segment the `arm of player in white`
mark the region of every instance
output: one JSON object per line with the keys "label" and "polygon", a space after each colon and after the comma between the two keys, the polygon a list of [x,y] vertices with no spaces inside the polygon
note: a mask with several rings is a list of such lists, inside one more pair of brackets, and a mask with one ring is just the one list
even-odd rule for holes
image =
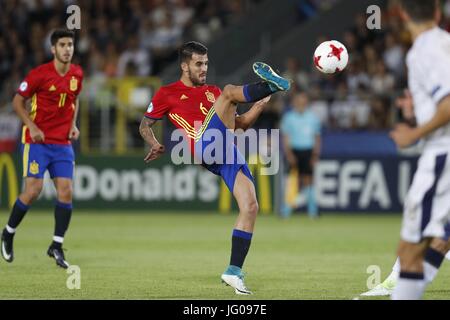
{"label": "arm of player in white", "polygon": [[392,138],[399,147],[406,147],[412,144],[418,140],[426,136],[450,122],[450,95],[448,95],[439,102],[436,112],[431,120],[420,126],[413,128],[407,125],[403,124],[396,126],[395,130],[390,134]]}
{"label": "arm of player in white", "polygon": [[45,139],[45,135],[36,125],[31,119],[27,110],[26,105],[26,98],[18,94],[16,94],[13,100],[13,106],[14,110],[19,117],[25,125],[29,128],[30,132],[30,136],[33,142],[43,142]]}
{"label": "arm of player in white", "polygon": [[[407,59],[409,71],[409,84],[412,91],[417,90],[417,94],[423,96],[428,95],[436,106],[436,111],[431,119],[425,122],[417,121],[421,124],[415,128],[411,128],[404,124],[397,125],[391,136],[397,145],[402,148],[410,145],[420,139],[425,137],[450,122],[450,82],[448,75],[450,72],[450,58],[446,51],[442,50],[421,50],[413,54],[410,53]],[[423,105],[416,105],[414,109],[427,107]],[[420,104],[422,101],[413,101]],[[435,64],[438,60],[440,64]]]}

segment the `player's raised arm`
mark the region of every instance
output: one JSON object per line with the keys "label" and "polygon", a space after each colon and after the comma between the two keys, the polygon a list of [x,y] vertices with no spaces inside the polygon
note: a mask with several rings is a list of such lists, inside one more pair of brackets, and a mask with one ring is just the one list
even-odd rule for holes
{"label": "player's raised arm", "polygon": [[159,143],[155,137],[152,127],[157,120],[148,118],[144,116],[139,127],[139,131],[144,141],[150,145],[150,150],[144,159],[145,162],[149,162],[156,159],[164,153],[165,147]]}
{"label": "player's raised arm", "polygon": [[29,128],[30,132],[31,139],[35,142],[43,142],[45,139],[45,135],[36,125],[31,119],[27,110],[26,105],[26,98],[20,95],[21,94],[16,94],[13,100],[13,107],[16,113],[25,125]]}
{"label": "player's raised arm", "polygon": [[253,125],[260,115],[269,101],[271,96],[267,96],[267,97],[254,103],[250,110],[245,113],[241,115],[236,116],[235,121],[235,129],[240,129],[244,130],[244,131],[253,126]]}

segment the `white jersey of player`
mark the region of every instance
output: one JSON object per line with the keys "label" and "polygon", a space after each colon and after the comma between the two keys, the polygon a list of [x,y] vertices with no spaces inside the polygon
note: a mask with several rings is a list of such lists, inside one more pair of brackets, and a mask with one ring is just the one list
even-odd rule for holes
{"label": "white jersey of player", "polygon": [[[422,125],[430,120],[434,115],[440,101],[445,97],[450,94],[450,34],[438,26],[419,35],[407,56],[408,78],[409,86],[414,102],[414,108],[417,124]],[[425,142],[424,148],[437,148],[446,150],[450,150],[450,124],[447,125],[437,130],[424,138]]]}
{"label": "white jersey of player", "polygon": [[[412,183],[405,200],[401,235],[403,240],[414,243],[418,243],[425,237],[435,237],[444,238],[448,236],[445,227],[450,218],[450,124],[447,124],[424,138],[424,148],[417,167]],[[450,94],[450,34],[440,28],[436,27],[419,35],[416,39],[413,46],[409,52],[407,58],[409,88],[413,97],[415,117],[419,126],[424,124],[431,120],[435,114],[441,100]]]}

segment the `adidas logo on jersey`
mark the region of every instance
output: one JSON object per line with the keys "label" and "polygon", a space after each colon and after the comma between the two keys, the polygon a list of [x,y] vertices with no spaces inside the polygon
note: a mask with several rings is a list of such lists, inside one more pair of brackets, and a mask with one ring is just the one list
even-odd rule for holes
{"label": "adidas logo on jersey", "polygon": [[180,97],[180,100],[184,100],[189,98],[184,94],[181,94],[183,95]]}
{"label": "adidas logo on jersey", "polygon": [[56,91],[56,88],[53,84],[49,89],[49,91],[54,92],[52,91]]}

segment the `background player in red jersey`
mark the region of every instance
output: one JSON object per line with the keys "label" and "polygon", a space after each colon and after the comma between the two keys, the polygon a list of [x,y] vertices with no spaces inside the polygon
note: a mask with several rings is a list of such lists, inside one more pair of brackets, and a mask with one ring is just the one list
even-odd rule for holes
{"label": "background player in red jersey", "polygon": [[[82,88],[83,73],[81,67],[71,64],[74,51],[74,32],[65,30],[57,30],[52,33],[51,38],[52,51],[54,58],[51,62],[39,66],[32,70],[21,84],[13,101],[14,109],[24,124],[22,138],[24,190],[19,196],[13,208],[7,224],[2,233],[1,254],[6,261],[12,262],[14,257],[13,248],[13,240],[16,230],[32,203],[39,195],[42,189],[44,173],[48,170],[56,188],[57,198],[55,209],[55,227],[53,241],[48,249],[47,254],[56,260],[57,265],[64,268],[68,268],[62,248],[62,244],[71,219],[72,209],[72,183],[74,164],[74,154],[70,139],[78,140],[79,132],[76,125],[76,121],[79,103],[77,98]],[[27,111],[26,102],[31,97],[31,111]]]}
{"label": "background player in red jersey", "polygon": [[[242,86],[226,85],[222,93],[218,86],[207,85],[206,80],[208,65],[207,48],[198,42],[189,42],[180,47],[180,61],[182,73],[180,80],[176,82],[160,88],[153,98],[143,119],[140,126],[140,132],[145,141],[151,146],[151,150],[146,156],[144,160],[148,162],[157,158],[165,151],[165,147],[157,141],[151,128],[155,121],[166,115],[177,128],[184,130],[186,138],[190,140],[191,151],[202,159],[202,165],[214,174],[221,176],[234,196],[239,206],[239,212],[232,235],[232,244],[230,264],[221,277],[224,282],[234,288],[237,294],[251,294],[244,283],[241,269],[249,249],[258,210],[258,205],[253,178],[246,162],[232,141],[226,141],[220,161],[212,163],[204,161],[203,149],[210,143],[202,139],[204,132],[210,129],[220,130],[224,141],[228,130],[249,128],[256,120],[262,111],[271,94],[280,91],[287,91],[290,87],[290,81],[279,76],[266,64],[257,62],[253,66],[254,71],[263,81]],[[240,116],[236,114],[237,103],[256,102],[248,112]],[[230,150],[233,154],[231,163],[225,159]],[[201,127],[196,126],[194,122],[202,122]]]}

